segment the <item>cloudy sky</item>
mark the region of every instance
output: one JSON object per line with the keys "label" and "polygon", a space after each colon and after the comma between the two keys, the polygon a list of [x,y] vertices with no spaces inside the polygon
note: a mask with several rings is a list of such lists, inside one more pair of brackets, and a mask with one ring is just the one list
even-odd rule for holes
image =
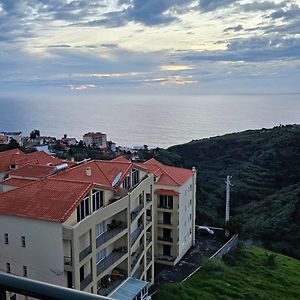
{"label": "cloudy sky", "polygon": [[23,94],[52,89],[68,93],[86,93],[100,89],[120,91],[124,89],[142,92],[167,90],[197,93],[300,93],[300,0],[265,0],[259,1],[237,0],[102,0],[96,1],[74,0],[0,0],[0,93],[19,93]]}

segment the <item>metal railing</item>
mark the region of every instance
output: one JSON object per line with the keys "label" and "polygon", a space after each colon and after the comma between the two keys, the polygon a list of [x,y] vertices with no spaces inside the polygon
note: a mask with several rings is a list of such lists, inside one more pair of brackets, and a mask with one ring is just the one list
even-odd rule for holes
{"label": "metal railing", "polygon": [[99,236],[97,237],[96,242],[96,246],[98,247],[102,244],[103,244],[126,229],[127,225],[124,223],[123,223],[105,232]]}
{"label": "metal railing", "polygon": [[79,253],[79,261],[81,261],[86,257],[92,252],[92,249],[90,245],[87,247]]}
{"label": "metal railing", "polygon": [[6,291],[40,299],[45,300],[70,300],[68,299],[77,300],[111,300],[111,298],[106,297],[80,291],[47,283],[26,278],[6,273],[0,272],[0,299],[2,300],[6,299]]}
{"label": "metal railing", "polygon": [[142,244],[141,246],[140,246],[132,253],[131,260],[131,269],[133,270],[136,264],[140,258],[143,252],[144,247],[143,246]]}
{"label": "metal railing", "polygon": [[116,250],[116,249],[114,250],[106,257],[97,264],[97,275],[101,274],[103,272],[110,267],[113,267],[113,264],[116,262],[123,256],[127,253],[127,249],[124,248],[124,250]]}
{"label": "metal railing", "polygon": [[146,193],[146,202],[148,203],[152,202],[152,195],[150,193]]}
{"label": "metal railing", "polygon": [[142,204],[140,205],[131,212],[131,222],[133,222],[136,218],[140,212],[144,207],[144,204]]}
{"label": "metal railing", "polygon": [[144,225],[142,224],[140,225],[135,229],[131,235],[130,240],[131,246],[133,245],[143,230],[144,229]]}
{"label": "metal railing", "polygon": [[141,266],[140,265],[134,273],[133,276],[134,277],[138,279],[140,279],[140,278],[144,271],[144,266],[142,265]]}
{"label": "metal railing", "polygon": [[92,275],[91,273],[87,275],[80,283],[80,289],[83,290],[92,282]]}
{"label": "metal railing", "polygon": [[172,221],[160,220],[158,220],[157,223],[161,225],[172,225]]}

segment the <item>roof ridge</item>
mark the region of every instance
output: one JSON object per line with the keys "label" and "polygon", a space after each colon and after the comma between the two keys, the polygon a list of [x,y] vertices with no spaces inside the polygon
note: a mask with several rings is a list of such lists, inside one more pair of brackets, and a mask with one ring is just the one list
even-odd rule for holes
{"label": "roof ridge", "polygon": [[97,167],[107,180],[110,184],[110,180],[109,179],[101,169],[99,165],[98,167],[98,163],[97,165],[96,161],[93,162],[95,163]]}

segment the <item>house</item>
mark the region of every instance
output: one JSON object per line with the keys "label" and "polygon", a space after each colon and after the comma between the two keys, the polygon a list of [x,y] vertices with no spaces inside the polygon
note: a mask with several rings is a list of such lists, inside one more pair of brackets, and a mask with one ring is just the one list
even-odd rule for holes
{"label": "house", "polygon": [[8,144],[9,142],[8,141],[8,137],[5,135],[0,135],[0,144]]}
{"label": "house", "polygon": [[9,180],[32,180],[14,189],[0,194],[0,235],[3,241],[0,245],[0,269],[22,276],[84,291],[104,295],[109,295],[125,280],[130,277],[146,281],[152,284],[154,280],[154,246],[153,242],[154,230],[152,219],[154,213],[152,204],[154,176],[148,172],[146,168],[127,161],[86,161],[81,164],[54,172],[51,165],[39,169],[31,166],[23,166],[11,172]]}
{"label": "house", "polygon": [[101,149],[106,149],[107,147],[107,138],[106,134],[99,132],[90,132],[83,135],[83,143],[87,146],[95,147],[99,147]]}
{"label": "house", "polygon": [[68,137],[67,134],[64,134],[64,136],[61,140],[65,145],[69,146],[73,146],[78,144],[78,143],[77,139],[73,137],[73,138]]}
{"label": "house", "polygon": [[21,146],[23,145],[22,140],[22,132],[2,132],[2,135],[5,135],[7,137],[8,141],[8,143],[13,139]]}

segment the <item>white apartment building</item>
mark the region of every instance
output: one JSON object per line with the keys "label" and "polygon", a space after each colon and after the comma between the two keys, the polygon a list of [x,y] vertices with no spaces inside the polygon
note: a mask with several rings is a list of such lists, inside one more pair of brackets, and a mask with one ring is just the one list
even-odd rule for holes
{"label": "white apartment building", "polygon": [[103,149],[107,148],[107,138],[106,134],[99,132],[90,132],[83,135],[83,143],[87,146],[95,146],[100,148]]}
{"label": "white apartment building", "polygon": [[195,242],[196,197],[196,170],[194,167],[192,170],[168,166],[161,163],[154,159],[150,159],[141,165],[155,176],[154,193],[154,199],[153,203],[154,209],[154,224],[155,232],[154,237],[155,261],[162,264],[175,265],[186,253]]}
{"label": "white apartment building", "polygon": [[7,143],[9,143],[12,139],[16,140],[17,143],[21,146],[23,145],[22,138],[22,132],[3,132],[1,133],[7,137]]}
{"label": "white apartment building", "polygon": [[154,215],[153,194],[154,176],[141,166],[129,162],[113,161],[90,161],[59,172],[46,178],[22,186],[8,192],[0,193],[0,269],[15,274],[67,287],[102,295],[110,295],[117,286],[128,277],[132,277],[148,281],[151,285],[154,281],[154,227],[152,221]]}

